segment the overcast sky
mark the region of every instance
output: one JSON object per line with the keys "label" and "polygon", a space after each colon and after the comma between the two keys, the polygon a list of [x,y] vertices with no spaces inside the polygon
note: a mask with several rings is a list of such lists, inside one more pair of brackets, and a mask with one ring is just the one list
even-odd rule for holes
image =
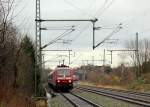
{"label": "overcast sky", "polygon": [[[41,0],[41,18],[44,19],[91,19],[98,18],[98,22],[96,22],[96,27],[110,28],[114,29],[103,29],[96,31],[96,44],[100,42],[114,30],[121,22],[123,29],[113,35],[110,39],[119,39],[114,44],[110,44],[104,43],[106,44],[101,45],[93,51],[92,48],[92,22],[52,22],[42,23],[42,27],[58,27],[71,26],[75,26],[75,31],[69,34],[62,39],[70,41],[73,41],[68,44],[56,43],[46,48],[47,49],[73,49],[72,55],[73,54],[71,58],[72,66],[77,66],[83,64],[82,60],[91,60],[94,55],[94,59],[99,60],[103,60],[103,49],[125,49],[125,41],[131,39],[135,39],[135,33],[139,31],[139,39],[146,38],[150,38],[149,34],[150,32],[150,26],[149,22],[150,16],[150,0]],[[23,33],[29,33],[33,41],[35,38],[35,0],[19,0],[19,4],[16,8],[16,13],[19,13],[14,21]],[[55,31],[49,30],[47,31],[42,31],[42,45],[44,45],[58,36],[65,31],[59,30]],[[45,52],[45,60],[52,60],[52,61],[56,60],[61,59],[60,55],[68,55],[68,52]],[[117,66],[121,62],[121,58],[117,54],[119,53],[114,53],[113,57],[114,61],[113,62],[113,66]],[[110,59],[109,52],[106,51],[106,59],[107,59],[106,63],[110,65]],[[58,63],[51,62],[47,62],[46,65],[48,67],[56,66]],[[98,65],[102,65],[102,62],[94,62]],[[61,57],[65,58],[66,64],[68,57]],[[74,54],[75,51],[75,56]]]}

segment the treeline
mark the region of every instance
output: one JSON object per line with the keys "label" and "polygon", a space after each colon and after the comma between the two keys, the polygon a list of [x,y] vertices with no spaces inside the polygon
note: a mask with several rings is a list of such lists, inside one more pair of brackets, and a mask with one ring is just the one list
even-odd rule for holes
{"label": "treeline", "polygon": [[34,96],[35,87],[35,83],[37,86],[37,95],[41,95],[40,96],[44,94],[42,88],[41,81],[40,72],[36,71],[37,82],[36,84],[35,81],[35,67],[37,67],[35,57],[35,47],[34,42],[30,39],[29,35],[22,35],[17,28],[12,22],[13,17],[10,16],[12,16],[12,12],[13,4],[14,0],[8,0],[4,1],[0,1],[0,52],[0,106],[9,107],[33,107],[36,105],[31,101],[31,96]]}
{"label": "treeline", "polygon": [[[137,79],[141,77],[142,75],[146,73],[150,73],[150,40],[146,39],[141,39],[143,40],[139,40],[138,43],[138,51],[134,52],[129,52],[126,54],[124,54],[126,57],[129,56],[131,60],[131,63],[130,64],[135,68],[134,70],[136,74]],[[129,49],[133,50],[136,49],[137,45],[136,47],[135,40],[130,40],[126,42],[126,48]]]}
{"label": "treeline", "polygon": [[[78,73],[78,74],[81,80],[83,80],[101,85],[115,85],[128,88],[130,89],[141,90],[150,90],[150,40],[146,38],[145,39],[135,40],[131,40],[126,41],[125,46],[126,50],[130,50],[128,51],[122,51],[120,54],[121,62],[119,66],[115,68],[111,68],[110,66],[98,66],[90,65],[82,66],[76,70],[80,71]],[[112,58],[115,59],[115,57]],[[128,59],[128,63],[127,61]]]}
{"label": "treeline", "polygon": [[[122,55],[121,63],[118,67],[114,68],[112,68],[108,66],[95,66],[91,65],[83,66],[77,70],[82,70],[82,77],[81,79],[94,83],[101,85],[108,85],[112,86],[115,85],[131,89],[143,91],[147,91],[150,90],[150,50],[150,40],[146,39],[142,39],[144,40],[139,40],[138,49],[138,51],[130,51],[125,53],[121,53]],[[126,42],[126,48],[130,50],[135,50],[136,48],[135,42],[134,40],[130,40]],[[129,59],[129,60],[127,67],[125,62],[124,64],[124,59]]]}
{"label": "treeline", "polygon": [[134,78],[134,74],[132,68],[126,67],[122,64],[123,65],[116,67],[118,68],[112,68],[109,66],[91,66],[93,65],[82,66],[81,68],[85,73],[86,71],[85,76],[83,80],[85,79],[85,80],[96,84],[103,85],[121,85],[119,86],[124,85],[122,86],[127,85],[128,85],[129,82],[133,81],[135,77]]}

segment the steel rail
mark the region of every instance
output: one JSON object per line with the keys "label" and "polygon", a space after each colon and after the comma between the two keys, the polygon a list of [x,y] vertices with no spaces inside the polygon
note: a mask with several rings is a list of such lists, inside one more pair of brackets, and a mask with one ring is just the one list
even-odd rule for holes
{"label": "steel rail", "polygon": [[120,92],[128,94],[138,95],[146,97],[150,97],[150,93],[146,93],[133,91],[125,90],[114,89],[110,88],[106,88],[93,86],[81,85],[81,88],[83,86],[84,87],[88,87],[96,89],[100,90],[98,89],[102,90],[100,89],[111,91]]}
{"label": "steel rail", "polygon": [[108,92],[103,90],[104,91],[100,90],[85,88],[77,87],[77,89],[84,91],[90,92],[93,93],[100,95],[107,96],[105,97],[110,97],[116,99],[124,101],[135,104],[140,105],[146,107],[150,107],[150,101],[144,100],[145,99],[140,99],[132,97],[126,96],[119,94],[115,94],[114,92],[112,93]]}
{"label": "steel rail", "polygon": [[[62,96],[66,99],[75,107],[80,107],[84,106],[89,107],[103,107],[100,105],[96,104],[89,100],[87,100],[87,99],[73,93],[66,93],[68,94],[61,93]],[[77,99],[78,99],[78,103],[74,100]],[[70,98],[73,97],[75,98]],[[84,101],[84,105],[83,103]],[[68,95],[69,95],[69,96],[68,97]],[[86,104],[86,105],[85,106],[85,104]]]}
{"label": "steel rail", "polygon": [[150,94],[148,93],[144,93],[133,91],[121,90],[114,89],[102,88],[105,90],[111,91],[124,93],[129,94],[137,95],[146,97],[150,97]]}
{"label": "steel rail", "polygon": [[68,97],[61,93],[61,94],[66,100],[67,98],[67,102],[68,101],[75,107],[79,107],[79,105],[75,103],[70,99]]}
{"label": "steel rail", "polygon": [[100,105],[96,104],[89,100],[85,98],[80,96],[73,93],[70,93],[73,95],[85,101],[86,102],[87,102],[92,105],[94,106],[92,107],[102,107],[102,105]]}

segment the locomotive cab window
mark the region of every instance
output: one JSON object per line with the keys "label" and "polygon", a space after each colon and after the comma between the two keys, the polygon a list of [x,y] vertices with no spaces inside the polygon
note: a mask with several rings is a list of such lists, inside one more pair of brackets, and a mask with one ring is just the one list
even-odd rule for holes
{"label": "locomotive cab window", "polygon": [[70,75],[70,71],[67,69],[62,69],[58,71],[57,72],[58,75],[62,75],[69,76]]}

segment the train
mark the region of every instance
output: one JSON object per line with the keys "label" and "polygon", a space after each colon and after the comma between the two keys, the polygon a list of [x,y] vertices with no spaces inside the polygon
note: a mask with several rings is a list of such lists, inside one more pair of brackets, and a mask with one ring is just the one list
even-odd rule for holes
{"label": "train", "polygon": [[74,74],[75,71],[68,66],[62,64],[62,65],[56,67],[53,71],[48,74],[48,83],[49,87],[51,87],[55,89],[55,90],[62,89],[70,90],[73,89],[73,85],[74,83],[72,82],[77,81],[77,78],[75,78],[76,76]]}

